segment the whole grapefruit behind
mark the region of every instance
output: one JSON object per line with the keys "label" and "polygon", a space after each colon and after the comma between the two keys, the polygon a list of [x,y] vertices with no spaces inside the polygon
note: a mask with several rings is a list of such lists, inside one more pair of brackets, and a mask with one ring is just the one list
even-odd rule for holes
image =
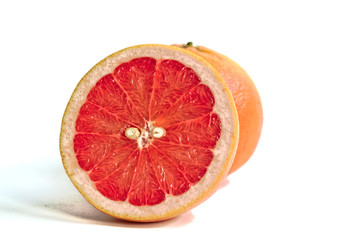
{"label": "whole grapefruit behind", "polygon": [[240,128],[240,136],[236,155],[232,166],[229,172],[229,174],[234,172],[247,162],[248,160],[254,152],[258,143],[261,133],[263,121],[263,111],[260,96],[254,83],[248,74],[241,66],[231,59],[226,56],[208,48],[201,46],[195,46],[190,42],[186,44],[173,44],[176,46],[183,48],[200,56],[213,66],[224,80],[232,93],[238,113]]}

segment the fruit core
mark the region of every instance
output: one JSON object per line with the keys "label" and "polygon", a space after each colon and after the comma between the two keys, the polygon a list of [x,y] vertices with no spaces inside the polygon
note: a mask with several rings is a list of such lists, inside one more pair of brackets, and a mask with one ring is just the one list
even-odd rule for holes
{"label": "fruit core", "polygon": [[138,145],[139,148],[148,147],[152,140],[153,139],[158,139],[164,136],[165,136],[166,132],[164,128],[160,127],[152,127],[152,124],[148,122],[147,124],[146,122],[146,128],[141,130],[135,127],[130,127],[125,130],[125,136],[129,138],[137,141]]}

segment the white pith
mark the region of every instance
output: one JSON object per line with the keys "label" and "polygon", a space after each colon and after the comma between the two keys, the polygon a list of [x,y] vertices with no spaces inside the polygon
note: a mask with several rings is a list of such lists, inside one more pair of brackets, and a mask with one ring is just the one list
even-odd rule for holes
{"label": "white pith", "polygon": [[[216,186],[220,178],[226,176],[227,172],[230,167],[236,151],[237,139],[234,139],[234,134],[238,131],[237,126],[237,119],[233,110],[234,106],[224,88],[224,83],[220,82],[214,73],[212,68],[188,54],[172,48],[167,48],[152,45],[146,46],[130,48],[114,54],[98,64],[84,76],[78,85],[70,100],[65,113],[62,125],[62,132],[60,142],[63,161],[67,173],[77,188],[81,190],[82,194],[92,203],[98,208],[118,217],[133,220],[152,220],[161,219],[165,216],[175,216],[208,196]],[[107,74],[112,72],[117,66],[132,59],[145,56],[152,57],[156,59],[174,59],[193,69],[201,79],[203,84],[208,85],[213,92],[215,100],[215,105],[213,111],[219,115],[222,127],[221,136],[213,152],[214,158],[203,178],[196,184],[183,194],[178,196],[167,195],[166,200],[159,204],[152,206],[135,206],[125,201],[114,201],[105,197],[98,191],[86,172],[79,167],[73,147],[73,138],[76,133],[75,128],[75,124],[80,107],[83,105],[90,90],[100,78]],[[229,161],[229,153],[232,155]]]}

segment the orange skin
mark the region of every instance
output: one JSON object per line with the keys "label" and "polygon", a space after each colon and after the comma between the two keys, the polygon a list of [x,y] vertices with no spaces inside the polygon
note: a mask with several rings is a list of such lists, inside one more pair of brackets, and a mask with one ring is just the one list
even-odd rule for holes
{"label": "orange skin", "polygon": [[235,158],[232,166],[229,172],[229,174],[234,172],[247,162],[255,150],[261,134],[263,119],[263,111],[260,97],[255,85],[245,70],[234,61],[227,57],[203,46],[193,46],[191,42],[187,44],[175,44],[174,46],[182,47],[200,56],[213,66],[217,70],[228,86],[233,96],[237,110],[240,128],[240,135],[239,142]]}

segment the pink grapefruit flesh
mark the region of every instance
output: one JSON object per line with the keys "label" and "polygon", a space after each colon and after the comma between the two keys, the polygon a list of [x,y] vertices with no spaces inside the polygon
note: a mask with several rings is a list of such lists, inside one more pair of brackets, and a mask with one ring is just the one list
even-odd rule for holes
{"label": "pink grapefruit flesh", "polygon": [[[215,146],[221,134],[221,123],[217,114],[212,112],[214,101],[213,95],[210,88],[200,82],[199,78],[193,70],[174,60],[158,60],[143,56],[121,64],[112,73],[101,78],[88,94],[87,99],[81,108],[76,121],[76,134],[74,138],[74,149],[78,162],[82,169],[86,171],[98,190],[106,197],[115,201],[128,201],[135,206],[154,205],[164,201],[166,194],[179,195],[187,191],[191,185],[196,184],[204,175],[213,157],[212,150]],[[131,127],[142,129],[144,133],[140,141],[127,138],[124,131]],[[157,139],[151,136],[148,125],[159,126],[166,130],[166,136]]]}

